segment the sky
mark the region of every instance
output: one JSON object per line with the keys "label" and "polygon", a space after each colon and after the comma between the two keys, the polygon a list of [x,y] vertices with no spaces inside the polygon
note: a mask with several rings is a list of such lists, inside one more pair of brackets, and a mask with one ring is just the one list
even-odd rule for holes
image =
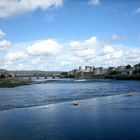
{"label": "sky", "polygon": [[0,0],[0,69],[15,70],[33,70],[56,71],[68,71],[82,66],[83,67],[87,65],[99,67],[105,67],[125,65],[130,64],[132,65],[140,63],[140,1],[138,0],[67,0]]}

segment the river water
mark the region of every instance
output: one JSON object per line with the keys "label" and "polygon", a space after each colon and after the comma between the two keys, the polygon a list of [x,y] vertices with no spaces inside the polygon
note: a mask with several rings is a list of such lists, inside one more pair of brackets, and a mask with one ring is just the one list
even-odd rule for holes
{"label": "river water", "polygon": [[13,88],[0,88],[0,110],[6,110],[18,108],[22,108],[29,107],[45,105],[50,104],[54,104],[56,103],[69,101],[76,100],[80,100],[98,97],[99,98],[103,96],[110,96],[122,94],[126,94],[130,92],[136,92],[140,91],[140,81],[128,81],[108,80],[88,80],[62,79],[50,79],[42,81],[43,82],[40,84],[35,84],[26,86],[22,86]]}
{"label": "river water", "polygon": [[[22,86],[13,88],[0,88],[0,140],[73,140],[77,139],[82,140],[140,140],[140,81],[128,81],[106,80],[86,80],[64,79],[55,79],[49,80],[42,80],[42,84],[35,84],[26,86]],[[73,106],[72,101],[74,100],[79,100],[79,106]],[[128,93],[133,93],[133,96],[129,97]]]}

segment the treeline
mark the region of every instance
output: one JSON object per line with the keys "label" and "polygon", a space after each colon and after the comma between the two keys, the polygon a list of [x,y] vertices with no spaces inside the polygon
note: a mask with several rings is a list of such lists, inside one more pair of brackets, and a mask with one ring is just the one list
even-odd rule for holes
{"label": "treeline", "polygon": [[9,73],[5,72],[1,73],[0,74],[0,79],[11,78],[13,76]]}

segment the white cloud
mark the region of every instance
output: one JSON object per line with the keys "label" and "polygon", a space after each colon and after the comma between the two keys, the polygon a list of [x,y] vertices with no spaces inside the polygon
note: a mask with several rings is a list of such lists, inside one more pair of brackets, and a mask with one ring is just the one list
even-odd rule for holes
{"label": "white cloud", "polygon": [[99,5],[101,3],[100,0],[90,0],[89,3],[93,5]]}
{"label": "white cloud", "polygon": [[114,58],[119,58],[125,53],[121,50],[117,51],[115,51],[113,55]]}
{"label": "white cloud", "polygon": [[125,54],[126,58],[129,59],[133,60],[138,59],[140,59],[139,55],[140,57],[140,49],[132,49],[130,54],[130,51],[126,51]]}
{"label": "white cloud", "polygon": [[[118,62],[117,61],[121,60],[124,54],[123,50],[120,49],[114,46],[105,44],[101,41],[97,41],[97,38],[95,36],[80,42],[78,41],[76,41],[70,42],[70,47],[72,48],[73,56],[81,58],[82,61],[84,65],[93,65],[93,63],[98,66],[103,64],[107,65],[107,61],[109,66],[114,63],[118,64],[122,61]],[[81,64],[80,62],[79,65]]]}
{"label": "white cloud", "polygon": [[131,13],[135,15],[136,14],[140,14],[140,7],[136,9]]}
{"label": "white cloud", "polygon": [[94,36],[86,40],[81,42],[77,41],[73,41],[69,43],[69,46],[74,50],[80,50],[87,49],[92,47],[96,47],[94,46],[97,45],[97,38]]}
{"label": "white cloud", "polygon": [[83,57],[88,57],[92,56],[92,58],[95,54],[95,50],[93,49],[91,49],[87,48],[89,49],[75,51],[74,53],[76,56]]}
{"label": "white cloud", "polygon": [[93,36],[88,39],[81,41],[73,41],[69,43],[69,45],[72,50],[72,52],[71,52],[73,56],[78,57],[80,57],[84,60],[82,60],[84,64],[84,61],[87,61],[92,58],[95,57],[97,45],[98,43],[96,36]]}
{"label": "white cloud", "polygon": [[10,47],[12,45],[10,41],[5,40],[1,40],[3,41],[0,41],[0,47]]}
{"label": "white cloud", "polygon": [[3,32],[0,28],[0,37],[7,35],[5,34],[7,33]]}
{"label": "white cloud", "polygon": [[30,62],[32,63],[30,64],[34,64],[37,65],[41,63],[41,58],[40,57],[37,57],[33,58]]}
{"label": "white cloud", "polygon": [[12,52],[8,53],[5,57],[5,61],[8,62],[13,61],[17,61],[26,57],[27,55],[23,52]]}
{"label": "white cloud", "polygon": [[97,41],[97,38],[94,36],[90,38],[86,40],[85,40],[84,44],[86,45],[84,46],[90,46],[88,47],[96,45]]}
{"label": "white cloud", "polygon": [[112,40],[116,41],[117,40],[119,39],[119,36],[115,34],[112,35]]}
{"label": "white cloud", "polygon": [[83,49],[83,47],[80,43],[79,41],[71,41],[73,42],[69,42],[71,43],[69,44],[71,48],[75,50],[76,48],[76,50]]}
{"label": "white cloud", "polygon": [[72,62],[66,61],[65,60],[60,63],[60,64],[64,66],[67,66],[72,65]]}
{"label": "white cloud", "polygon": [[105,45],[101,50],[100,56],[104,56],[109,59],[118,58],[119,58],[123,55],[123,51],[121,50],[117,50],[111,46],[107,45]]}
{"label": "white cloud", "polygon": [[27,53],[32,56],[55,56],[59,54],[61,49],[63,48],[61,47],[63,46],[59,45],[56,41],[50,39],[46,40],[40,41],[31,45],[27,47]]}
{"label": "white cloud", "polygon": [[58,7],[62,5],[63,4],[63,0],[1,0],[0,3],[0,18],[8,18],[13,16],[20,15],[27,12],[32,12],[39,8],[45,10],[46,10],[51,7]]}
{"label": "white cloud", "polygon": [[140,48],[124,46],[122,43],[122,45],[114,44],[110,44],[104,43],[104,41],[97,40],[95,36],[88,39],[83,40],[81,41],[77,40],[69,42],[66,41],[62,43],[59,43],[58,41],[51,39],[44,40],[38,41],[33,41],[25,43],[12,44],[13,47],[9,47],[6,51],[1,51],[0,57],[1,63],[1,68],[12,69],[27,69],[48,70],[70,70],[76,68],[80,66],[91,65],[107,67],[110,66],[114,66],[130,64],[135,64],[140,62]]}
{"label": "white cloud", "polygon": [[113,50],[112,46],[107,45],[105,46],[104,46],[103,50],[102,48],[103,54],[107,54],[112,53],[114,52],[114,48]]}

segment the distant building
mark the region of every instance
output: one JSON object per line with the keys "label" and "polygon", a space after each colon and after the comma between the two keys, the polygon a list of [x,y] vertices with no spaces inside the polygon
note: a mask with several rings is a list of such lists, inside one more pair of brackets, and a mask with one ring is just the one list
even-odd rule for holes
{"label": "distant building", "polygon": [[108,70],[108,72],[111,72],[116,70],[116,67],[109,67]]}
{"label": "distant building", "polygon": [[117,72],[121,72],[125,70],[126,68],[126,66],[118,66],[116,69]]}
{"label": "distant building", "polygon": [[99,75],[100,73],[100,69],[98,68],[94,68],[93,71],[93,75]]}
{"label": "distant building", "polygon": [[133,74],[138,75],[140,75],[140,63],[135,65],[134,64],[133,70]]}
{"label": "distant building", "polygon": [[10,74],[12,78],[15,78],[15,74],[11,73]]}
{"label": "distant building", "polygon": [[83,70],[82,69],[81,65],[79,68],[79,71]]}
{"label": "distant building", "polygon": [[138,75],[139,74],[140,76],[140,63],[135,65],[134,66],[129,68],[129,69],[125,67],[127,66],[118,66],[117,68],[115,67],[104,68],[102,67],[97,68],[94,66],[85,66],[85,69],[82,69],[81,65],[79,68],[80,69],[75,69],[69,72],[69,75],[74,77],[87,76],[99,75],[108,74],[112,72],[116,71],[116,74],[128,76],[134,75]]}
{"label": "distant building", "polygon": [[126,69],[122,71],[121,74],[122,75],[127,76],[131,76],[133,73],[133,69]]}
{"label": "distant building", "polygon": [[85,66],[85,72],[91,72],[92,70],[93,69],[89,66]]}
{"label": "distant building", "polygon": [[140,70],[140,63],[135,65],[134,64],[133,70],[137,70],[136,71]]}

